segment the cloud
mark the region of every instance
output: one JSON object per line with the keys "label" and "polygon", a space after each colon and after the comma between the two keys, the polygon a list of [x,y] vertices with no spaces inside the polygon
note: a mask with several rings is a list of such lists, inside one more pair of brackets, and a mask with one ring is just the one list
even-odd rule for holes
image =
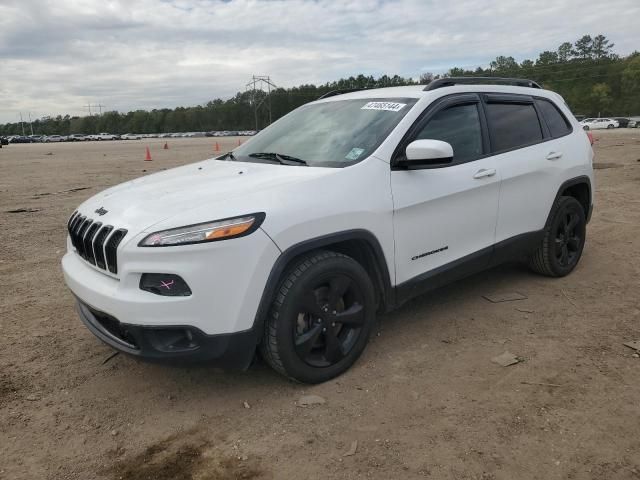
{"label": "cloud", "polygon": [[226,98],[243,89],[252,74],[269,74],[278,86],[292,86],[305,83],[319,83],[355,74],[398,74],[415,77],[425,71],[440,72],[452,67],[486,65],[498,55],[512,55],[518,59],[533,58],[542,50],[556,48],[560,43],[577,39],[584,34],[604,34],[616,43],[616,51],[624,55],[639,47],[640,35],[634,20],[640,17],[640,3],[636,0],[615,0],[586,7],[582,0],[453,0],[446,3],[432,0],[230,0],[136,0],[6,0],[0,4],[0,122],[16,121],[19,111],[37,116],[64,114],[84,115],[83,105],[100,102],[108,108],[122,111],[201,104],[218,97]]}

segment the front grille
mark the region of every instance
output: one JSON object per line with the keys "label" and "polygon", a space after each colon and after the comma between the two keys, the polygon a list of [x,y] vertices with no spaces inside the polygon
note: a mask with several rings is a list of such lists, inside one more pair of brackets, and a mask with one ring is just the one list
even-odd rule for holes
{"label": "front grille", "polygon": [[70,238],[73,246],[80,257],[101,269],[117,274],[117,249],[128,232],[124,229],[116,229],[111,225],[104,225],[100,222],[93,222],[93,220],[82,215],[77,211],[70,218],[67,225]]}

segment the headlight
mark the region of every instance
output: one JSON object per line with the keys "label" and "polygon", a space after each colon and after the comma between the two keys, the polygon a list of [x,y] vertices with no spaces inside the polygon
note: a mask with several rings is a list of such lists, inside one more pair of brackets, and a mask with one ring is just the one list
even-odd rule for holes
{"label": "headlight", "polygon": [[155,247],[185,245],[223,240],[240,237],[248,235],[258,229],[265,217],[265,213],[255,213],[247,215],[209,222],[202,223],[156,232],[145,237],[138,245],[141,247]]}

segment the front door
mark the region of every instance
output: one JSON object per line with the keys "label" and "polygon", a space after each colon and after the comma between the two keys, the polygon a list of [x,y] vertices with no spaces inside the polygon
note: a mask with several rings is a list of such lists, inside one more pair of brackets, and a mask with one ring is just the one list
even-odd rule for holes
{"label": "front door", "polygon": [[416,139],[432,139],[445,141],[453,146],[454,158],[448,163],[430,166],[417,170],[392,170],[391,181],[394,205],[395,255],[396,263],[396,285],[425,277],[440,267],[444,269],[456,266],[467,260],[475,262],[475,266],[481,268],[476,261],[488,263],[489,255],[482,255],[489,252],[494,243],[498,207],[500,176],[494,157],[488,156],[489,149],[484,116],[479,104],[479,97],[473,93],[447,97],[428,108],[423,118],[404,141],[400,149],[402,153],[407,144]]}

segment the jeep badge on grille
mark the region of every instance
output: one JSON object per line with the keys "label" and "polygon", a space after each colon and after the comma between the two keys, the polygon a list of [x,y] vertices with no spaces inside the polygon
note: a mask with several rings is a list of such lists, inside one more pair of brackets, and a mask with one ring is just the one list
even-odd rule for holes
{"label": "jeep badge on grille", "polygon": [[102,207],[101,207],[97,209],[96,208],[95,213],[96,213],[101,216],[106,215],[104,214],[108,213],[108,210],[107,210]]}

